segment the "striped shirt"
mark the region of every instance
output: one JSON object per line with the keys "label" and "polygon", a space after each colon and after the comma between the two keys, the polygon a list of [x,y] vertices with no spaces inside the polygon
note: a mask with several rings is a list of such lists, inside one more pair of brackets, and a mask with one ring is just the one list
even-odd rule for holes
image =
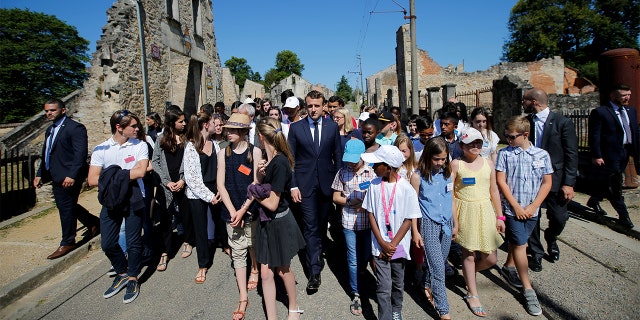
{"label": "striped shirt", "polygon": [[[496,166],[496,171],[505,172],[506,178],[506,182],[510,189],[512,194],[521,206],[525,207],[533,202],[540,188],[544,175],[553,174],[553,169],[551,163],[549,154],[545,150],[531,145],[528,149],[524,150],[519,147],[509,146],[500,150],[498,154]],[[514,213],[508,201],[501,194],[501,200],[504,214],[514,216]],[[539,214],[537,208],[535,212],[535,215]]]}

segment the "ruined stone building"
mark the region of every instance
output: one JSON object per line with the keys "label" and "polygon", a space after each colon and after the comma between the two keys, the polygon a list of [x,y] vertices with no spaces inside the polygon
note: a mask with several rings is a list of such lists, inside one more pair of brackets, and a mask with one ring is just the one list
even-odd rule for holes
{"label": "ruined stone building", "polygon": [[[539,87],[550,93],[560,94],[593,91],[593,87],[579,89],[575,87],[578,76],[576,70],[565,66],[562,58],[558,57],[531,62],[503,62],[484,71],[464,72],[464,65],[443,67],[436,63],[425,50],[418,49],[418,71],[420,110],[430,114],[441,107],[443,100],[458,93],[492,87],[493,81],[502,78],[506,75],[514,75],[534,86]],[[411,52],[409,28],[409,23],[400,27],[396,33],[396,64],[367,77],[366,81],[367,89],[367,98],[370,104],[380,107],[398,106],[411,110]],[[481,105],[491,107],[492,99],[490,94],[482,97]],[[449,92],[444,92],[446,88],[450,88]]]}
{"label": "ruined stone building", "polygon": [[[213,27],[213,14],[210,0],[140,0],[140,15],[135,0],[117,0],[107,12],[107,21],[91,62],[89,79],[85,82],[82,103],[75,116],[89,128],[89,144],[94,146],[110,134],[109,118],[112,113],[121,109],[131,110],[143,118],[146,113],[154,111],[162,113],[167,105],[174,104],[182,107],[186,114],[195,113],[201,104],[223,100],[222,73]],[[145,103],[143,68],[147,76],[147,107]],[[139,22],[143,25],[144,47],[140,44]]]}
{"label": "ruined stone building", "polygon": [[302,98],[304,99],[308,92],[312,90],[316,90],[323,93],[326,99],[335,94],[334,91],[321,84],[312,85],[311,83],[300,76],[296,74],[291,74],[290,76],[282,80],[272,87],[269,93],[269,98],[273,101],[275,105],[280,105],[280,94],[286,90],[291,89],[296,97]]}

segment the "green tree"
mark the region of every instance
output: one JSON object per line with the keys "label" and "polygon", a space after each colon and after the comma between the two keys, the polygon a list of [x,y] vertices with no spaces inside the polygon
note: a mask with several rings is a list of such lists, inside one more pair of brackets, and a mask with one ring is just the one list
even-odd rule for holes
{"label": "green tree", "polygon": [[21,9],[0,9],[0,123],[17,122],[26,120],[41,110],[44,102],[50,98],[61,98],[81,87],[87,75],[85,63],[91,59],[87,53],[89,42],[79,36],[76,28],[67,24],[53,16]]}
{"label": "green tree", "polygon": [[512,9],[508,25],[510,37],[503,46],[503,60],[510,61],[533,61],[558,55],[562,57],[567,65],[579,69],[581,75],[592,80],[597,83],[597,61],[601,53],[607,50],[624,47],[637,48],[640,31],[640,0],[520,0]]}
{"label": "green tree", "polygon": [[344,100],[345,102],[352,101],[354,100],[353,95],[353,91],[346,78],[343,74],[342,76],[336,87],[336,96],[338,96]]}
{"label": "green tree", "polygon": [[236,81],[239,86],[241,90],[244,86],[247,79],[258,82],[262,81],[259,73],[253,72],[251,67],[247,64],[247,60],[243,58],[233,56],[224,63],[226,67],[230,69],[231,74],[236,78]]}
{"label": "green tree", "polygon": [[291,75],[292,74],[296,74],[302,77],[302,72],[304,69],[304,65],[300,61],[297,55],[293,52],[289,50],[283,50],[276,55],[275,68],[270,69],[265,73],[265,77],[264,84],[266,89],[270,89],[274,84]]}

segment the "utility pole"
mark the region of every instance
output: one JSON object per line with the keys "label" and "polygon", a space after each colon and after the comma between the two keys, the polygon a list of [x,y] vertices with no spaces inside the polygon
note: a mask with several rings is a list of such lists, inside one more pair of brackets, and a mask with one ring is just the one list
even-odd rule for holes
{"label": "utility pole", "polygon": [[362,97],[362,102],[363,104],[365,100],[365,96],[364,89],[363,81],[362,64],[361,57],[358,53],[357,58],[359,61],[359,72],[356,72],[348,71],[348,73],[359,74],[360,76],[361,92],[363,99]]}
{"label": "utility pole", "polygon": [[412,113],[415,114],[419,114],[419,101],[418,76],[417,65],[418,63],[417,58],[416,27],[416,20],[417,18],[415,14],[415,0],[410,0],[410,16],[404,18],[410,19],[410,31],[411,53],[411,91]]}

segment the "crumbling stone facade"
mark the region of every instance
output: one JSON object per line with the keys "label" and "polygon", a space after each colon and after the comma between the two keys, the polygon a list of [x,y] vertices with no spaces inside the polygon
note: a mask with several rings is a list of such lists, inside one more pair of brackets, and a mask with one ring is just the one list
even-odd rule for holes
{"label": "crumbling stone facade", "polygon": [[[419,95],[420,110],[426,110],[430,104],[429,97],[434,98],[436,94],[436,88],[449,84],[455,84],[455,91],[462,92],[491,87],[494,80],[499,79],[507,75],[514,75],[534,86],[539,87],[550,93],[563,94],[573,90],[577,78],[577,70],[565,67],[563,59],[557,57],[531,62],[500,63],[484,71],[464,72],[464,65],[442,67],[430,57],[427,51],[418,49]],[[409,25],[405,24],[399,28],[396,34],[396,64],[385,69],[367,78],[367,98],[370,104],[380,107],[398,106],[411,109],[411,78]],[[491,105],[492,100],[489,94],[480,105]],[[448,100],[441,96],[438,100],[443,102]],[[592,91],[593,87],[585,91]],[[432,107],[437,104],[431,103]]]}
{"label": "crumbling stone facade", "polygon": [[[166,106],[170,104],[178,105],[188,114],[195,113],[200,105],[223,100],[222,81],[222,70],[219,59],[213,28],[213,14],[210,0],[140,0],[141,13],[139,18],[135,1],[117,0],[107,12],[107,23],[103,28],[103,34],[92,57],[89,79],[85,82],[83,96],[76,117],[89,128],[89,143],[92,147],[106,138],[110,133],[109,118],[112,113],[121,109],[131,110],[143,118],[146,113],[153,111],[163,113]],[[145,106],[143,67],[147,70],[148,107]],[[141,50],[138,23],[138,18],[143,22],[144,50]]]}
{"label": "crumbling stone facade", "polygon": [[264,87],[265,86],[260,83],[252,81],[248,79],[247,79],[243,88],[240,99],[238,100],[242,101],[248,97],[253,99],[258,98],[264,98],[265,96],[265,91]]}
{"label": "crumbling stone facade", "polygon": [[303,98],[312,90],[316,90],[322,92],[326,99],[335,94],[333,90],[331,90],[325,86],[320,84],[313,85],[308,81],[300,76],[296,74],[291,74],[290,76],[282,80],[272,87],[267,98],[271,98],[271,101],[276,101],[272,104],[280,105],[280,94],[286,90],[291,89],[296,97]]}

